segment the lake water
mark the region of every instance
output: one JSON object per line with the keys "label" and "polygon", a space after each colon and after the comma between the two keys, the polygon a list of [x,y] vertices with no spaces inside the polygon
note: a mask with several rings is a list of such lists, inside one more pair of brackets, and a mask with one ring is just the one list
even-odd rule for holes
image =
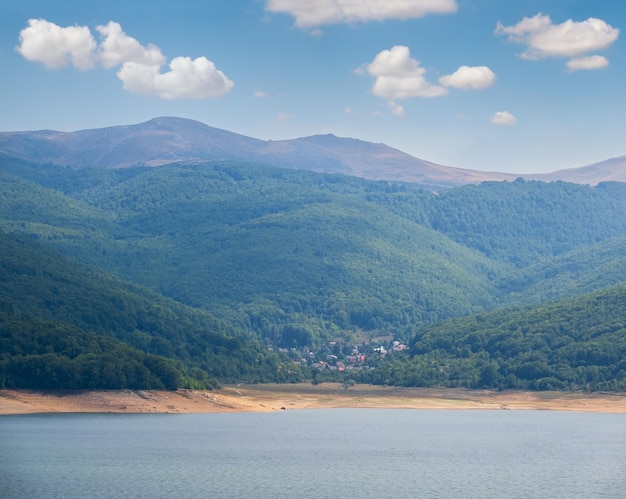
{"label": "lake water", "polygon": [[0,498],[302,498],[350,497],[395,498],[626,498],[626,415],[529,411],[449,411],[336,409],[226,414],[145,415],[85,414],[0,416]]}

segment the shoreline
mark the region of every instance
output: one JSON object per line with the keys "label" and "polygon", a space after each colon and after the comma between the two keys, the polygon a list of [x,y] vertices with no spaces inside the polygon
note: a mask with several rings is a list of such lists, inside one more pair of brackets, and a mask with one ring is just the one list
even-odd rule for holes
{"label": "shoreline", "polygon": [[548,410],[626,414],[626,393],[595,392],[591,393],[575,392],[490,391],[486,390],[387,387],[367,385],[355,385],[346,390],[338,382],[315,385],[308,383],[289,385],[232,385],[213,391],[180,390],[172,391],[146,390],[43,391],[0,389],[0,415],[38,414],[45,413],[92,413],[163,414],[237,412],[275,412],[285,410],[348,408],[445,410]]}

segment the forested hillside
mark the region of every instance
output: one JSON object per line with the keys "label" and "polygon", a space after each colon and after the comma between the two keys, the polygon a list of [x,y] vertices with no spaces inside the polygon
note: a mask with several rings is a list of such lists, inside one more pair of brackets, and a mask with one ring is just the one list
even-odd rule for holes
{"label": "forested hillside", "polygon": [[396,213],[407,216],[415,212],[415,220],[424,223],[459,243],[479,251],[489,258],[522,267],[537,263],[541,259],[553,257],[615,237],[623,236],[626,232],[626,184],[612,182],[601,184],[594,188],[586,186],[561,182],[548,183],[518,179],[513,182],[491,182],[445,190],[436,195],[416,196],[412,194],[392,197],[397,206]]}
{"label": "forested hillside", "polygon": [[417,386],[431,384],[434,378],[437,385],[503,388],[614,390],[626,390],[626,323],[623,318],[626,307],[626,286],[622,285],[578,297],[531,308],[507,309],[461,318],[451,319],[435,326],[426,327],[415,336],[411,343],[410,357],[395,365],[395,382]]}
{"label": "forested hillside", "polygon": [[[50,212],[41,224],[42,215],[23,210],[6,223],[6,231],[19,230],[36,235],[80,259],[151,288],[188,305],[205,308],[232,321],[234,312],[243,327],[250,325],[262,336],[279,345],[283,329],[295,323],[308,330],[316,342],[352,328],[402,330],[407,337],[413,324],[476,311],[493,304],[493,285],[489,280],[498,264],[419,223],[393,213],[384,204],[368,201],[367,192],[391,192],[389,185],[346,177],[237,165],[182,165],[155,169],[70,171],[54,176],[55,189],[31,188]],[[23,198],[31,182],[13,178],[12,182],[21,186],[3,191],[8,208],[28,204]],[[100,215],[102,223],[90,218],[88,228],[77,235],[72,224],[85,213]],[[69,201],[65,204],[58,203],[59,189]]]}
{"label": "forested hillside", "polygon": [[[216,319],[207,312],[190,308],[90,267],[45,246],[25,236],[0,234],[0,360],[0,386],[25,386],[37,380],[39,388],[77,388],[81,385],[98,388],[183,387],[211,388],[217,385],[216,377],[223,381],[247,380],[251,382],[300,380],[299,368],[280,369],[286,360],[262,347],[257,339],[240,329]],[[163,370],[161,374],[153,372],[157,368]]]}
{"label": "forested hillside", "polygon": [[541,259],[527,266],[504,274],[501,280],[501,291],[511,303],[543,303],[568,296],[573,296],[624,282],[626,274],[626,237],[616,237],[594,244],[584,246],[552,258]]}
{"label": "forested hillside", "polygon": [[[572,184],[517,181],[468,186],[432,193],[408,184],[391,184],[343,176],[232,163],[182,163],[153,168],[75,170],[6,160],[0,164],[0,254],[3,274],[0,297],[30,320],[52,321],[120,340],[145,355],[160,355],[176,360],[183,377],[193,378],[185,369],[197,368],[196,377],[207,380],[286,381],[312,377],[345,376],[382,383],[458,385],[462,386],[605,387],[597,377],[585,384],[582,377],[542,376],[559,380],[541,384],[536,378],[520,376],[506,361],[506,352],[493,360],[489,351],[464,351],[463,362],[452,344],[446,351],[416,338],[439,336],[439,323],[446,319],[471,317],[514,304],[547,306],[550,301],[579,295],[625,282],[626,184],[610,183],[592,187]],[[504,312],[497,312],[490,328],[508,330]],[[495,382],[479,374],[492,360],[497,364]],[[538,311],[518,312],[514,320],[522,328]],[[442,377],[440,361],[458,367],[459,373]],[[411,355],[391,345],[412,343]],[[620,371],[603,370],[607,384]],[[588,321],[604,322],[590,307]],[[572,343],[583,345],[586,337],[573,335]],[[561,362],[575,370],[572,357]],[[554,314],[566,314],[567,301]],[[557,343],[548,342],[546,357]],[[385,357],[378,346],[391,352]]]}
{"label": "forested hillside", "polygon": [[[198,370],[190,370],[168,358],[147,354],[124,343],[59,322],[25,318],[19,314],[4,312],[0,316],[0,388],[56,389],[175,389],[179,387],[214,388],[217,382]],[[7,302],[0,302],[3,311],[13,307]]]}

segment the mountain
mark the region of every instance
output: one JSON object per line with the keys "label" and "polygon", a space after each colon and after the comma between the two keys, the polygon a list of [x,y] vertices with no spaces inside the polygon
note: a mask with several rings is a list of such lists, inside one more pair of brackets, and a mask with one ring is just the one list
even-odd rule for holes
{"label": "mountain", "polygon": [[[192,307],[200,307],[279,346],[291,346],[295,324],[313,347],[332,340],[338,331],[359,328],[369,336],[384,332],[406,339],[414,328],[448,317],[467,314],[511,303],[534,303],[546,296],[558,298],[620,282],[620,272],[606,274],[607,269],[622,269],[620,241],[626,239],[626,184],[609,183],[594,187],[560,182],[546,183],[536,181],[488,182],[430,193],[411,184],[393,185],[353,177],[238,163],[178,163],[157,168],[93,169],[78,170],[49,166],[0,164],[0,229],[34,236],[67,254]],[[576,267],[570,279],[563,279],[564,271]]]}
{"label": "mountain", "polygon": [[[186,304],[223,312],[228,321],[254,325],[258,332],[281,345],[285,327],[298,322],[299,328],[315,330],[316,344],[336,333],[337,323],[368,328],[407,327],[409,319],[422,321],[479,310],[494,299],[489,276],[499,264],[441,234],[385,207],[389,185],[351,177],[220,162],[216,164],[169,165],[158,168],[132,168],[120,170],[76,170],[47,167],[38,183],[8,174],[0,175],[0,229],[33,235],[91,265],[95,265]],[[415,292],[421,295],[414,304]]]}
{"label": "mountain", "polygon": [[269,142],[262,152],[263,161],[276,166],[296,168],[325,173],[340,173],[368,179],[412,183],[434,188],[450,187],[478,183],[489,180],[513,180],[517,176],[492,172],[490,173],[443,166],[414,157],[383,144],[376,144],[355,139],[337,137],[333,135],[318,135],[291,140]]}
{"label": "mountain", "polygon": [[[626,183],[607,182],[594,186],[540,181],[486,182],[430,192],[416,184],[373,181],[352,176],[234,161],[180,161],[158,167],[71,168],[0,157],[0,328],[0,371],[0,384],[27,383],[29,367],[63,377],[103,361],[103,369],[118,352],[148,381],[154,355],[167,356],[173,381],[203,372],[208,381],[269,381],[346,379],[377,383],[487,387],[568,388],[590,383],[591,390],[621,387],[622,367],[602,350],[595,357],[593,339],[577,334],[575,316],[581,309],[578,301],[556,307],[537,335],[506,344],[506,350],[473,349],[474,342],[503,330],[515,335],[555,299],[571,298],[625,283]],[[611,327],[602,299],[584,308],[585,323]],[[325,149],[337,139],[325,136],[300,140],[298,147]],[[459,327],[459,341],[446,339],[450,318],[465,318],[473,328]],[[522,315],[497,312],[501,306],[534,306]],[[67,350],[64,345],[73,338],[91,350]],[[572,345],[561,352],[559,337]],[[381,347],[392,353],[384,358]]]}
{"label": "mountain", "polygon": [[602,182],[609,182],[613,181],[620,182],[626,182],[626,156],[621,156],[590,165],[581,167],[561,170],[551,173],[536,175],[526,175],[525,178],[547,181],[557,181],[557,180],[582,184],[596,185]]}
{"label": "mountain", "polygon": [[71,132],[60,132],[47,130],[28,132],[0,132],[0,154],[38,163],[47,163],[79,169],[91,167],[122,168],[133,166],[157,166],[178,161],[201,160],[241,161],[283,167],[330,173],[340,173],[369,179],[416,183],[431,188],[444,188],[490,180],[513,180],[516,175],[482,172],[446,167],[418,159],[383,144],[376,144],[354,139],[336,137],[332,135],[321,135],[291,140],[263,141],[211,127],[196,121],[180,118],[160,117],[141,124]]}
{"label": "mountain", "polygon": [[331,134],[306,137],[288,140],[264,141],[212,127],[194,120],[172,117],[160,117],[140,124],[67,132],[47,130],[16,132],[0,132],[0,155],[37,163],[46,163],[78,169],[95,167],[110,168],[125,168],[133,166],[156,166],[183,161],[239,161],[325,173],[339,173],[374,180],[413,183],[432,190],[490,181],[513,180],[518,177],[547,181],[561,180],[576,183],[594,185],[604,181],[626,181],[626,156],[612,159],[592,165],[544,174],[516,174],[480,171],[444,166],[420,159],[380,143],[373,143],[351,138],[340,138]]}
{"label": "mountain", "polygon": [[0,153],[38,163],[47,163],[79,169],[91,167],[114,168],[124,168],[132,166],[156,166],[183,160],[202,159],[232,159],[246,161],[254,160],[259,149],[265,145],[262,141],[211,127],[192,120],[177,118],[156,118],[145,123],[134,125],[109,127],[101,129],[83,130],[69,133],[46,130],[31,132],[0,133]]}

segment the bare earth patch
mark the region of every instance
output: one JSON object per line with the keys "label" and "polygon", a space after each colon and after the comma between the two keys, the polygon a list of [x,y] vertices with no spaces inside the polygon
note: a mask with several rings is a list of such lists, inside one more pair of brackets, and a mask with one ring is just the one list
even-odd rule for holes
{"label": "bare earth patch", "polygon": [[403,388],[357,385],[344,390],[340,384],[330,383],[315,385],[302,383],[291,385],[245,385],[229,386],[217,391],[193,391],[189,390],[157,391],[122,390],[118,391],[65,391],[41,392],[22,390],[0,390],[0,414],[57,413],[63,412],[80,413],[86,412],[107,413],[200,413],[223,412],[264,412],[299,409],[347,408],[428,409],[550,410],[615,413],[626,413],[626,393],[531,392],[513,391],[496,392],[485,390]]}

